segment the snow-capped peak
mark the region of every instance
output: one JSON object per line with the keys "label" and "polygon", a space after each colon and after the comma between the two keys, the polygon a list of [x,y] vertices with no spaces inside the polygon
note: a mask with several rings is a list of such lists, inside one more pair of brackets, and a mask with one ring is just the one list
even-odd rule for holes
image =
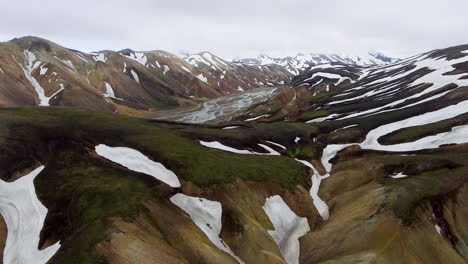
{"label": "snow-capped peak", "polygon": [[262,54],[255,58],[236,59],[232,62],[253,65],[267,65],[276,64],[287,68],[292,73],[296,75],[310,67],[318,64],[333,63],[341,63],[362,66],[373,66],[397,62],[399,59],[389,57],[380,52],[373,51],[361,54],[354,54],[334,53],[330,54],[314,53],[299,53],[293,57],[277,58]]}

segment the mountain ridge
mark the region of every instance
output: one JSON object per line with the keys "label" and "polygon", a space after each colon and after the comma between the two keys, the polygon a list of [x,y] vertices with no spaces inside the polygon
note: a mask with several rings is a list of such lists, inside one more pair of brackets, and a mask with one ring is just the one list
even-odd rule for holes
{"label": "mountain ridge", "polygon": [[[103,107],[101,98],[110,105],[131,105],[133,99],[174,99],[179,90],[171,82],[179,78],[167,79],[175,72],[186,72],[180,67],[176,68],[167,54],[154,54],[129,51],[83,54],[46,44],[24,43],[20,46],[0,44],[0,90],[0,96],[30,91],[37,92],[38,97],[21,96],[23,103],[34,106],[0,108],[0,246],[5,264],[23,261],[36,264],[54,263],[231,264],[399,263],[408,264],[431,263],[465,263],[468,257],[468,49],[466,45],[431,51],[391,64],[372,67],[335,63],[316,65],[293,77],[288,85],[266,88],[201,102],[190,109],[182,108],[182,118],[166,121],[112,114],[111,109],[91,111],[81,104],[66,106],[78,99]],[[197,82],[210,81],[225,70],[249,76],[258,66],[227,66],[207,53],[193,57],[195,66],[183,60],[176,60],[194,73]],[[92,83],[100,85],[97,93]],[[10,83],[15,89],[5,89]]]}

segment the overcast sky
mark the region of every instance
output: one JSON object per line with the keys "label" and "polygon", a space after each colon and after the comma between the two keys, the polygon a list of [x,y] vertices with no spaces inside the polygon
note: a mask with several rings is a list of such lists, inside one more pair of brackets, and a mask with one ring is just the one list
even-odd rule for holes
{"label": "overcast sky", "polygon": [[335,52],[358,53],[371,50],[380,51],[392,56],[403,57],[437,48],[468,43],[468,0],[329,0],[325,1],[313,0],[128,0],[37,0],[15,1],[1,0],[0,19],[0,42],[27,35],[40,36],[67,47],[87,51],[107,49],[116,50],[131,48],[135,50],[148,50],[161,49],[179,54],[183,52],[193,53],[207,50],[226,58],[255,56],[262,53],[278,56],[293,55],[300,52],[318,52],[331,53]]}

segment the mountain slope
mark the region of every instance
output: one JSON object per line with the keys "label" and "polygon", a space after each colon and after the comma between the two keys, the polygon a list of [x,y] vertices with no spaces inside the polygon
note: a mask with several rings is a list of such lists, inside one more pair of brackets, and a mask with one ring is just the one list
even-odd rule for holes
{"label": "mountain slope", "polygon": [[[281,85],[289,81],[290,75],[284,68],[275,66],[254,67],[249,65],[229,63],[209,53],[204,53],[184,59],[163,51],[138,52],[127,49],[118,52],[102,51],[90,54],[68,49],[46,40],[34,37],[25,37],[0,44],[0,106],[7,107],[40,105],[77,106],[95,110],[111,112],[115,110],[125,112],[126,109],[141,110],[165,108],[192,104],[204,98],[215,98],[229,94],[233,94],[259,87]],[[197,63],[197,58],[208,58]]]}
{"label": "mountain slope", "polygon": [[279,65],[285,67],[292,75],[297,75],[309,69],[309,67],[321,64],[340,63],[349,65],[366,66],[373,66],[398,62],[400,59],[389,57],[379,52],[368,52],[370,53],[358,55],[336,54],[324,54],[316,53],[298,54],[294,57],[276,58],[270,57],[266,55],[261,55],[257,58],[237,59],[236,62],[252,65]]}
{"label": "mountain slope", "polygon": [[[0,109],[0,186],[19,186],[22,181],[29,180],[24,192],[2,192],[0,211],[8,233],[0,232],[0,245],[5,245],[4,259],[20,258],[23,252],[45,255],[50,263],[295,263],[465,263],[468,258],[468,113],[468,44],[429,52],[394,64],[372,68],[339,64],[315,66],[292,80],[292,86],[283,88],[269,100],[255,104],[230,121],[214,125],[148,120],[66,107],[37,107]],[[42,204],[47,210],[25,210],[32,204]],[[34,232],[20,233],[24,226],[33,227]],[[142,55],[128,55],[143,63]],[[12,238],[17,244],[3,242]]]}

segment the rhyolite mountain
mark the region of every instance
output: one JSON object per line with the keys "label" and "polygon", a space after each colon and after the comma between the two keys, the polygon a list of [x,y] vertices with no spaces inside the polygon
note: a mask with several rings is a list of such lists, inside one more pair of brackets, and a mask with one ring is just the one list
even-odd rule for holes
{"label": "rhyolite mountain", "polygon": [[[207,52],[180,57],[163,51],[135,51],[128,49],[117,51],[103,51],[87,53],[63,47],[50,41],[35,37],[23,37],[0,44],[0,107],[9,107],[45,105],[81,107],[92,110],[138,115],[146,111],[164,109],[195,104],[205,100],[239,93],[261,87],[281,86],[289,83],[292,77],[321,61],[317,60],[308,60],[303,56],[301,60],[292,62],[286,61],[267,63],[246,63],[239,61],[229,62]],[[324,55],[327,60],[353,63],[359,61]],[[391,61],[375,60],[366,60],[366,65],[374,65]]]}
{"label": "rhyolite mountain", "polygon": [[[82,107],[25,107],[0,109],[0,245],[4,263],[244,263],[287,264],[342,263],[467,263],[468,256],[468,44],[432,51],[390,64],[370,67],[353,64],[333,63],[313,66],[292,78],[290,84],[275,89],[271,96],[216,122],[208,124],[194,118],[197,124],[147,119],[87,110]],[[227,97],[222,105],[210,100],[191,112],[204,117],[214,106],[227,107],[246,97]],[[141,55],[127,53],[142,67]],[[223,111],[209,113],[224,115]]]}
{"label": "rhyolite mountain", "polygon": [[43,105],[64,106],[75,106],[93,110],[112,112],[116,111],[125,113],[131,111],[166,108],[193,104],[205,98],[215,98],[263,86],[283,85],[290,80],[291,76],[287,70],[277,65],[268,65],[260,67],[228,62],[208,52],[201,53],[184,58],[162,51],[139,52],[128,49],[117,51],[101,51],[93,53],[86,53],[66,48],[47,40],[35,37],[23,37],[0,44],[0,106],[7,107]]}

